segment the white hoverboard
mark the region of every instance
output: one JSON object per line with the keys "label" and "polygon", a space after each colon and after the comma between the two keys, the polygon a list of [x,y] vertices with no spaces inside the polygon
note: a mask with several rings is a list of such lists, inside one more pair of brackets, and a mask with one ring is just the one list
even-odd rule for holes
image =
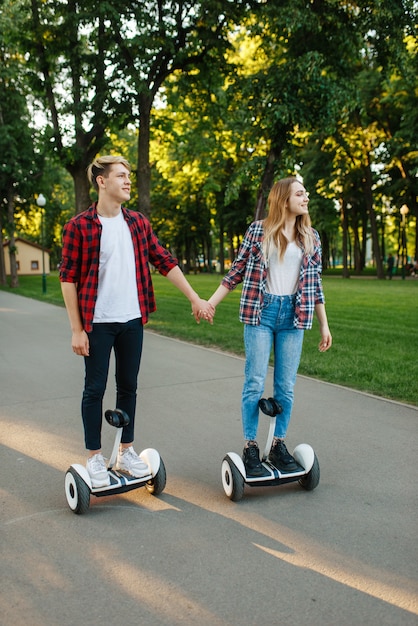
{"label": "white hoverboard", "polygon": [[265,448],[261,461],[264,469],[264,475],[255,477],[247,476],[243,460],[236,452],[228,452],[222,461],[222,484],[226,495],[233,501],[237,502],[243,498],[245,484],[252,486],[273,486],[297,481],[306,490],[310,491],[315,489],[319,483],[320,471],[318,460],[314,451],[310,445],[303,443],[296,446],[293,452],[293,456],[299,466],[296,470],[285,472],[277,468],[268,461],[268,457],[273,440],[276,419],[276,415],[282,412],[282,407],[274,398],[260,399],[259,406],[262,412],[270,417],[269,431]]}
{"label": "white hoverboard", "polygon": [[105,418],[110,425],[116,427],[117,431],[111,457],[107,468],[111,484],[103,487],[93,487],[91,479],[86,467],[80,464],[72,464],[67,471],[65,477],[65,494],[70,509],[77,514],[83,514],[88,510],[90,502],[90,495],[92,494],[98,497],[122,493],[145,486],[149,493],[157,496],[164,490],[166,483],[166,470],[162,459],[156,449],[148,448],[140,452],[140,457],[148,465],[149,474],[141,478],[137,478],[125,472],[112,469],[115,464],[122,435],[123,426],[129,424],[129,417],[125,412],[119,409],[105,411]]}

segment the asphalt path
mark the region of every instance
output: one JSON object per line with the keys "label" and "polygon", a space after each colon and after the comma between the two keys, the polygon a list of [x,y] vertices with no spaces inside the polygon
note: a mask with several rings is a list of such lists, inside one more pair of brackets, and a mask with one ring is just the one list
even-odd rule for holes
{"label": "asphalt path", "polygon": [[[141,489],[106,498],[91,497],[90,509],[83,515],[75,515],[67,505],[64,489],[64,474],[72,463],[85,463],[80,412],[84,362],[71,352],[68,320],[64,309],[0,291],[0,531],[1,551],[0,622],[2,626],[133,625],[149,626],[290,624],[294,626],[359,625],[418,625],[417,480],[416,476],[418,409],[299,376],[294,411],[288,438],[290,448],[303,441],[312,445],[320,461],[321,479],[318,488],[308,493],[296,483],[275,487],[246,488],[243,499],[235,504],[226,497],[221,484],[221,463],[226,451],[241,452],[240,397],[243,379],[243,360],[220,352],[199,347],[146,332],[140,378],[135,448],[156,447],[167,468],[167,488],[158,498]],[[104,424],[104,451],[110,456],[115,430]],[[110,374],[105,407],[114,408],[114,376]],[[259,439],[261,446],[267,435],[267,423],[262,422]],[[271,371],[265,393],[271,396]]]}

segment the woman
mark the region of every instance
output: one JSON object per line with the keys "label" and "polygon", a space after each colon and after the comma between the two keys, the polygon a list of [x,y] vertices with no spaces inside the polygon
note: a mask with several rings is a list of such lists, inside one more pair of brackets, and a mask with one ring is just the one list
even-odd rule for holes
{"label": "woman", "polygon": [[294,388],[302,350],[304,330],[311,329],[314,311],[318,319],[321,336],[319,351],[324,352],[331,347],[332,339],[328,325],[321,279],[322,264],[321,257],[321,245],[318,233],[312,228],[308,210],[308,195],[302,183],[292,176],[274,183],[268,198],[268,215],[265,220],[253,222],[249,227],[231,269],[208,301],[216,307],[230,291],[243,281],[239,318],[244,323],[245,365],[245,377],[242,395],[242,420],[245,445],[242,456],[248,476],[262,476],[264,472],[256,440],[259,415],[259,401],[263,394],[271,350],[274,346],[274,397],[283,408],[282,413],[277,416],[272,447],[269,456],[269,461],[282,472],[297,470],[297,463],[287,450],[284,440],[286,436],[293,406]]}

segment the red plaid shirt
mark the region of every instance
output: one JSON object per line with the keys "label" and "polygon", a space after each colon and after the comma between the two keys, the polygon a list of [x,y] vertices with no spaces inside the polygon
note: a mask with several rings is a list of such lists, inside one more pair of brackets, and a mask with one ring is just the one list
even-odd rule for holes
{"label": "red plaid shirt", "polygon": [[[86,332],[91,332],[95,306],[97,297],[101,231],[102,227],[98,217],[95,203],[87,210],[75,216],[63,227],[63,240],[62,259],[60,267],[60,282],[77,283],[78,300],[83,326]],[[149,264],[150,262],[164,276],[178,264],[177,260],[164,248],[153,231],[149,221],[141,214],[122,207],[122,213],[131,233],[135,255],[136,275],[139,302],[143,324],[147,322],[150,313],[156,310],[156,306]]]}
{"label": "red plaid shirt", "polygon": [[[259,325],[266,286],[267,274],[267,263],[263,253],[263,221],[256,221],[250,225],[241,244],[231,269],[221,283],[230,290],[234,288],[243,281],[239,317],[241,322],[252,325]],[[302,261],[296,297],[294,326],[299,329],[310,329],[312,326],[315,304],[325,302],[321,279],[322,265],[321,243],[318,232],[312,228],[315,240],[314,250],[311,255],[304,254]]]}

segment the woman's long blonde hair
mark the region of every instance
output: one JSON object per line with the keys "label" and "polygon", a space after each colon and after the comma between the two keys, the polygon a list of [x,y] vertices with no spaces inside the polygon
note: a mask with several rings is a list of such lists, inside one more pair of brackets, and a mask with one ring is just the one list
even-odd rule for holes
{"label": "woman's long blonde hair", "polygon": [[[268,258],[270,252],[273,246],[277,246],[280,260],[284,257],[288,241],[282,231],[286,220],[286,215],[287,203],[290,197],[292,184],[295,182],[299,182],[296,177],[287,177],[276,182],[271,189],[267,200],[268,210],[268,214],[263,223],[264,236],[263,247],[265,257]],[[305,214],[296,216],[295,231],[296,240],[302,245],[305,253],[309,254],[313,252],[314,246],[314,238],[311,226],[311,222],[309,214]]]}

